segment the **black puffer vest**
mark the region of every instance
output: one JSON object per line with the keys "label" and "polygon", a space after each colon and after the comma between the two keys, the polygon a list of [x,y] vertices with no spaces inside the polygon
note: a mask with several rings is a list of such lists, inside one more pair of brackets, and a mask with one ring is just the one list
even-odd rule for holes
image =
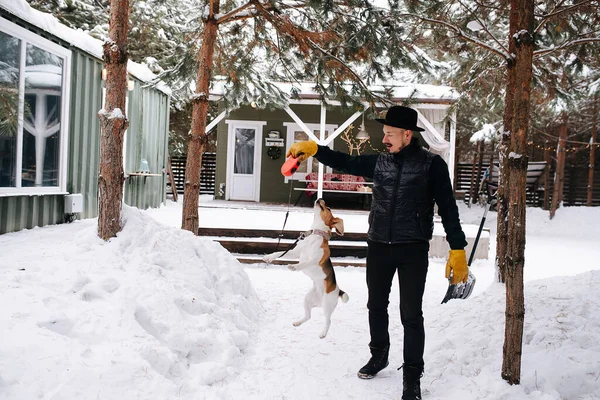
{"label": "black puffer vest", "polygon": [[373,196],[369,220],[368,238],[372,241],[391,244],[418,242],[427,242],[432,238],[433,230],[434,200],[429,188],[429,180],[431,163],[435,155],[422,148],[417,139],[413,138],[410,144],[398,153],[394,154],[382,153],[377,160],[373,180]]}

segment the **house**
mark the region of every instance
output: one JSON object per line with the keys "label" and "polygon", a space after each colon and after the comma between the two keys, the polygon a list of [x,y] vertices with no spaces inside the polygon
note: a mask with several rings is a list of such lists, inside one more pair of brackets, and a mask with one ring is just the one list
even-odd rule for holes
{"label": "house", "polygon": [[[339,102],[329,101],[329,108],[324,106],[310,84],[295,86],[298,95],[290,98],[289,106],[275,110],[263,110],[254,108],[250,105],[232,111],[228,114],[224,111],[208,125],[207,132],[216,125],[217,145],[217,168],[215,182],[215,197],[228,200],[287,203],[292,192],[292,203],[307,190],[306,176],[312,172],[316,178],[316,191],[318,196],[333,194],[351,195],[359,200],[371,194],[366,188],[348,194],[348,190],[324,189],[322,185],[333,184],[323,177],[343,180],[337,175],[325,175],[336,172],[327,167],[319,169],[319,163],[311,158],[301,165],[291,178],[284,178],[280,171],[287,150],[293,142],[311,139],[335,149],[352,154],[349,145],[341,136],[351,123],[355,133],[363,123],[370,137],[369,141],[363,141],[363,150],[365,154],[383,150],[383,138],[382,125],[363,116],[362,112],[342,107]],[[420,136],[424,146],[441,155],[449,163],[450,177],[454,177],[455,114],[450,108],[459,96],[453,88],[428,85],[389,85],[370,88],[374,90],[385,90],[392,94],[391,100],[400,104],[409,102],[410,106],[419,112],[419,125],[426,129]],[[211,100],[218,102],[223,93],[223,88],[216,84],[211,93]],[[292,85],[280,84],[280,89],[286,93],[292,93]]]}
{"label": "house", "polygon": [[[52,16],[32,9],[25,0],[0,0],[0,234],[23,229],[60,223],[73,217],[86,218],[96,217],[98,212],[98,180],[100,145],[100,124],[96,113],[103,107],[104,89],[102,55],[102,42],[61,24]],[[166,200],[165,177],[161,171],[166,167],[170,95],[169,89],[164,86],[151,87],[147,85],[155,76],[144,66],[130,62],[128,66],[129,82],[126,114],[130,123],[125,136],[124,157],[124,171],[127,178],[124,187],[124,202],[140,208],[156,207]],[[72,213],[66,214],[65,203],[70,204],[73,198],[79,199]]]}

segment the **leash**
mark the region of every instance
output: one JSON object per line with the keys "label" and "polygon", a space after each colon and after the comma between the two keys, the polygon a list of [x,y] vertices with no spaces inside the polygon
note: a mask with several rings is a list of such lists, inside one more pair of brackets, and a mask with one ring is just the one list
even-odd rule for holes
{"label": "leash", "polygon": [[[282,228],[280,233],[278,236],[278,240],[275,252],[277,252],[280,244],[281,238],[283,237],[283,233],[289,216],[290,205],[293,185],[293,180],[290,180],[290,188],[289,192],[288,199],[287,209]],[[290,245],[281,256],[277,257],[278,258],[282,257],[290,251],[298,242],[306,237],[306,233],[302,232],[295,242]],[[294,208],[300,199],[303,193],[300,193],[300,195],[294,204]]]}
{"label": "leash", "polygon": [[[289,216],[289,211],[290,207],[292,190],[293,186],[293,180],[290,180],[290,188],[288,198],[287,210],[285,216],[283,225],[280,233],[278,236],[278,240],[275,252],[277,252],[280,244],[281,238],[283,237],[283,233]],[[288,248],[288,250],[286,252],[290,250]]]}

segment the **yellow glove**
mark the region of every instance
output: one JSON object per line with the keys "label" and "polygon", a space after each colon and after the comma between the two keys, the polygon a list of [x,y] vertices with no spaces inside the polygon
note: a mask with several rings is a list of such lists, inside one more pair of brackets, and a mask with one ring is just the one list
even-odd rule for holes
{"label": "yellow glove", "polygon": [[301,162],[305,161],[306,159],[315,155],[318,150],[318,146],[316,142],[311,140],[307,141],[297,142],[292,145],[286,154],[286,157],[293,156],[291,157],[297,158]]}
{"label": "yellow glove", "polygon": [[468,277],[468,267],[467,263],[465,250],[450,250],[448,260],[446,266],[445,274],[446,278],[450,278],[451,269],[453,274],[452,277],[451,284],[456,284],[462,282],[466,282]]}

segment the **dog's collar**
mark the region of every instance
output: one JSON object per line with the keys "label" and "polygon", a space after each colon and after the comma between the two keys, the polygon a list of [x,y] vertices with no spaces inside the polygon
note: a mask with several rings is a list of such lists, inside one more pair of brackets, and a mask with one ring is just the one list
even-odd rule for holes
{"label": "dog's collar", "polygon": [[331,232],[326,231],[317,229],[316,229],[311,232],[314,234],[321,236],[327,240],[330,240],[331,236]]}

